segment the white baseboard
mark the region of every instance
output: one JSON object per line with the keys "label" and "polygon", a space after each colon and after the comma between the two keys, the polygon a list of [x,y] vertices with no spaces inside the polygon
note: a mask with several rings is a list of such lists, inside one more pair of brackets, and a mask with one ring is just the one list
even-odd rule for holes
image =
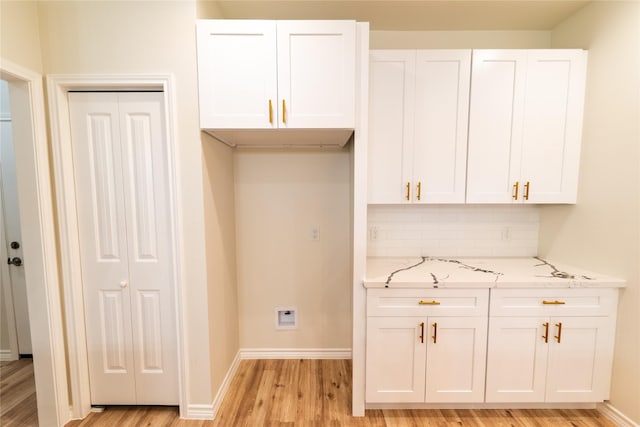
{"label": "white baseboard", "polygon": [[19,359],[19,355],[11,351],[10,349],[0,349],[0,361],[14,361]]}
{"label": "white baseboard", "polygon": [[240,360],[240,350],[234,358],[231,365],[226,374],[221,385],[218,390],[212,404],[212,419],[214,419],[217,414],[223,400],[236,373]]}
{"label": "white baseboard", "polygon": [[187,407],[187,414],[181,418],[185,419],[200,420],[212,420],[214,417],[213,404],[188,404]]}
{"label": "white baseboard", "polygon": [[618,427],[640,427],[640,425],[632,420],[608,402],[603,403],[598,405],[598,410],[606,417],[615,423]]}
{"label": "white baseboard", "polygon": [[352,359],[352,353],[350,348],[332,348],[326,349],[308,348],[245,348],[240,350],[240,359]]}

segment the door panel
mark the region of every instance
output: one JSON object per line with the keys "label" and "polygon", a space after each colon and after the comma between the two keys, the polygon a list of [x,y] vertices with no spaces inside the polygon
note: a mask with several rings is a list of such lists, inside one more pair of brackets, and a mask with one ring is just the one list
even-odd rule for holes
{"label": "door panel", "polygon": [[[1,180],[0,191],[2,191],[4,206],[1,212],[5,227],[5,238],[0,243],[6,246],[7,258],[3,257],[1,261],[10,258],[19,257],[24,263],[29,261],[24,259],[22,248],[12,249],[9,244],[14,241],[22,244],[20,216],[16,172],[12,123],[11,118],[3,116],[0,122],[0,166]],[[7,293],[13,299],[7,299],[4,304],[12,304],[12,307],[7,307],[7,312],[11,311],[14,321],[8,322],[8,326],[16,330],[10,332],[10,335],[15,334],[17,338],[17,353],[22,354],[32,354],[32,348],[26,287],[26,282],[24,266],[8,265],[8,283],[5,285],[10,287]],[[8,93],[3,93],[3,96],[8,96]]]}
{"label": "door panel", "polygon": [[210,98],[207,102],[200,102],[200,128],[248,128],[263,129],[277,127],[277,122],[269,118],[269,100],[274,112],[277,104],[276,49],[276,21],[236,21],[213,20],[197,22],[199,92],[200,96]]}
{"label": "door panel", "polygon": [[136,394],[132,348],[131,317],[128,261],[120,143],[120,129],[117,93],[69,93],[70,112],[76,191],[84,302],[91,387],[92,404],[135,404]]}
{"label": "door panel", "polygon": [[486,402],[543,402],[545,398],[545,381],[548,346],[543,337],[545,333],[544,325],[549,319],[540,317],[521,318],[507,317],[491,317],[490,324],[488,346],[491,350],[487,357]]}
{"label": "door panel", "polygon": [[418,317],[368,317],[367,322],[366,365],[366,402],[423,402],[425,394],[425,366],[426,346],[420,337],[422,327],[426,327],[426,318]]}
{"label": "door panel", "polygon": [[168,193],[166,146],[162,109],[163,95],[159,93],[71,93],[70,101],[82,272],[84,291],[92,402],[96,404],[174,404],[178,403],[176,333],[173,286],[172,247]]}
{"label": "door panel", "polygon": [[[560,335],[560,340],[554,338],[549,349],[549,359],[547,373],[547,385],[546,398],[548,402],[595,402],[604,400],[608,398],[609,384],[609,374],[611,370],[614,329],[611,317],[563,317],[561,318],[552,318],[550,322],[555,337]],[[561,333],[558,332],[559,325],[562,325]]]}
{"label": "door panel", "polygon": [[415,83],[415,51],[395,50],[372,51],[370,57],[369,114],[368,179],[368,203],[410,203],[410,188],[408,199],[406,185],[412,180],[411,171],[405,165],[410,164],[413,157],[413,131],[412,127],[414,111]]}
{"label": "door panel", "polygon": [[[465,189],[467,146],[467,138],[471,59],[471,50],[418,50],[416,60],[416,81],[414,139],[413,156],[405,167],[413,171],[413,201],[420,203],[465,203]],[[419,193],[415,186],[419,183],[421,187]]]}
{"label": "door panel", "polygon": [[134,340],[135,373],[139,404],[174,404],[178,402],[177,375],[177,351],[173,286],[173,259],[170,222],[170,206],[168,198],[168,176],[163,111],[162,93],[146,93],[141,101],[139,93],[119,94],[119,105],[123,159],[124,191],[127,225],[128,258]]}
{"label": "door panel", "polygon": [[473,56],[469,122],[467,192],[467,203],[512,203],[512,185],[519,179],[521,151],[521,130],[526,64],[526,50],[474,50]]}
{"label": "door panel", "polygon": [[486,353],[487,319],[470,317],[429,317],[428,322],[427,359],[426,402],[484,402],[484,389]]}
{"label": "door panel", "polygon": [[[278,126],[282,128],[355,128],[355,21],[277,21],[278,107]],[[286,112],[282,110],[283,101],[286,105]]]}

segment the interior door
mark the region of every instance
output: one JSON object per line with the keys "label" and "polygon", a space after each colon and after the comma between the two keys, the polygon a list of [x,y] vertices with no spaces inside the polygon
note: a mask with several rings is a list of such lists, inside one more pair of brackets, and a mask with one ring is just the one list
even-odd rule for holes
{"label": "interior door", "polygon": [[[26,287],[26,282],[23,261],[20,216],[18,201],[18,194],[16,174],[16,166],[13,143],[12,124],[10,113],[3,103],[2,114],[0,122],[0,166],[1,182],[0,191],[2,191],[3,201],[2,218],[5,228],[5,237],[0,243],[6,246],[6,257],[0,261],[4,262],[8,259],[12,259],[12,264],[8,265],[8,273],[10,292],[13,300],[7,300],[4,304],[12,304],[12,307],[7,307],[7,311],[12,311],[15,321],[15,327],[17,338],[18,353],[24,355],[32,355],[32,348]],[[8,101],[8,86],[4,82],[2,90],[2,97]]]}
{"label": "interior door", "polygon": [[176,328],[175,321],[171,231],[170,233],[166,148],[162,93],[69,93],[82,272],[92,404],[178,404]]}

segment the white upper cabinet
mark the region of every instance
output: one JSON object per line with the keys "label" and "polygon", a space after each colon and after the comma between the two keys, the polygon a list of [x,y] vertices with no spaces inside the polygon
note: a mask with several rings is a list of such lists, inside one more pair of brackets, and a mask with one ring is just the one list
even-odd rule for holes
{"label": "white upper cabinet", "polygon": [[355,128],[355,21],[277,21],[278,94],[278,126],[293,128]]}
{"label": "white upper cabinet", "polygon": [[465,188],[467,133],[471,54],[471,50],[372,50],[370,58],[369,131],[369,203],[465,203]]}
{"label": "white upper cabinet", "polygon": [[251,20],[199,20],[197,25],[198,61],[200,105],[200,124],[202,129],[313,129],[318,128],[353,129],[355,124],[355,66],[356,46],[355,37],[356,25],[354,21],[273,21]]}
{"label": "white upper cabinet", "polygon": [[467,185],[467,203],[576,203],[587,53],[581,50],[473,50],[472,85],[470,101]]}
{"label": "white upper cabinet", "polygon": [[368,183],[368,203],[407,203],[411,200],[407,195],[410,189],[403,173],[403,166],[411,157],[410,149],[413,139],[413,126],[415,87],[415,51],[395,50],[370,52],[369,109]]}

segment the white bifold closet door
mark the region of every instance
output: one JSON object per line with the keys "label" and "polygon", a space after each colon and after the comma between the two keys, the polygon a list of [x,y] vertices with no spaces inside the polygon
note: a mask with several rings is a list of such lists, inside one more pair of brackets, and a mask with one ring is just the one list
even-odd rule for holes
{"label": "white bifold closet door", "polygon": [[163,108],[163,94],[151,92],[121,93],[85,93],[69,93],[84,302],[92,404],[138,404],[173,405],[178,403],[177,347],[174,296],[173,248],[170,223],[166,143]]}

